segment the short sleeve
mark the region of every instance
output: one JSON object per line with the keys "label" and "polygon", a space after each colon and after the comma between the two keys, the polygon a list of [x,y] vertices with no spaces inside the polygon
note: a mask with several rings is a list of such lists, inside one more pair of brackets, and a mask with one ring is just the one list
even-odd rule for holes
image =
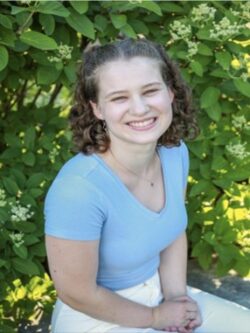
{"label": "short sleeve", "polygon": [[103,223],[105,220],[105,209],[101,193],[89,182],[79,176],[67,176],[69,177],[56,178],[52,184],[46,196],[44,209],[45,221],[45,233],[49,235],[61,238],[75,240],[93,240],[100,239]]}
{"label": "short sleeve", "polygon": [[182,163],[182,173],[183,185],[183,189],[186,189],[187,185],[189,170],[189,154],[188,149],[185,143],[182,140],[180,148],[181,146]]}

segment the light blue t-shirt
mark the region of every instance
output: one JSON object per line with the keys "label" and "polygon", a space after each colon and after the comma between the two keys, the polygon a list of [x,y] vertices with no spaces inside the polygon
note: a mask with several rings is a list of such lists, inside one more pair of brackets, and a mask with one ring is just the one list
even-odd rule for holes
{"label": "light blue t-shirt", "polygon": [[186,229],[187,217],[184,201],[184,190],[186,186],[189,164],[187,146],[182,142],[179,147],[159,147],[158,151],[162,166],[166,199],[163,209],[159,212],[152,211],[139,202],[118,177],[98,155],[94,154],[87,156],[82,153],[78,153],[65,164],[56,177],[47,194],[45,202],[45,233],[56,237],[73,240],[95,240],[100,239],[99,256],[99,266],[97,278],[97,284],[112,290],[124,289],[138,284],[153,276],[159,267],[160,259],[160,252],[173,242]]}

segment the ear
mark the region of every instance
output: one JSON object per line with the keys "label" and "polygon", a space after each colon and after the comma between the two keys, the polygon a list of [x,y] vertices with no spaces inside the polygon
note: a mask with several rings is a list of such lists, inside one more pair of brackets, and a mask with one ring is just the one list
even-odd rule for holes
{"label": "ear", "polygon": [[97,103],[93,102],[94,101],[89,101],[90,104],[93,112],[97,119],[103,120],[104,119],[101,111],[100,108]]}
{"label": "ear", "polygon": [[168,87],[168,91],[170,98],[171,103],[172,103],[174,99],[174,95],[173,91],[169,88]]}

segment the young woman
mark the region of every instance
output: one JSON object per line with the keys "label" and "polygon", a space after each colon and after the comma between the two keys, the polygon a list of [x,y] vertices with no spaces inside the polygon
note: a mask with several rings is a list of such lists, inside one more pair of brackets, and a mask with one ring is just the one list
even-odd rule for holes
{"label": "young woman", "polygon": [[58,296],[52,319],[52,333],[119,332],[129,333],[150,332],[181,332],[228,333],[250,332],[250,311],[227,301],[186,286],[187,244],[185,232],[187,219],[184,200],[188,173],[188,153],[183,139],[195,137],[198,131],[194,117],[189,91],[180,77],[178,69],[165,53],[163,47],[145,39],[135,40],[126,39],[104,46],[96,46],[85,53],[76,88],[76,106],[72,109],[71,120],[73,133],[79,152],[63,166],[49,190],[45,201],[46,233],[46,244],[50,269]]}

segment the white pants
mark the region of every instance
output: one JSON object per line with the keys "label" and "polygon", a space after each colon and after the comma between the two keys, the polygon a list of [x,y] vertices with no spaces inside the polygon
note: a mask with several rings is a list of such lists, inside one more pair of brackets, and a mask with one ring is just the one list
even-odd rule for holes
{"label": "white pants", "polygon": [[[250,310],[243,307],[235,303],[226,300],[192,287],[188,287],[188,294],[198,303],[201,313],[203,321],[203,325],[195,330],[196,333],[250,333]],[[137,333],[166,333],[166,331],[158,331],[148,328],[146,329],[122,327],[118,325],[98,320],[75,310],[68,306],[58,299],[56,303],[52,318],[52,333]],[[160,284],[159,275],[157,272],[153,277],[142,283],[136,286],[118,291],[116,293],[135,302],[149,306],[154,306],[159,304],[163,298]]]}

